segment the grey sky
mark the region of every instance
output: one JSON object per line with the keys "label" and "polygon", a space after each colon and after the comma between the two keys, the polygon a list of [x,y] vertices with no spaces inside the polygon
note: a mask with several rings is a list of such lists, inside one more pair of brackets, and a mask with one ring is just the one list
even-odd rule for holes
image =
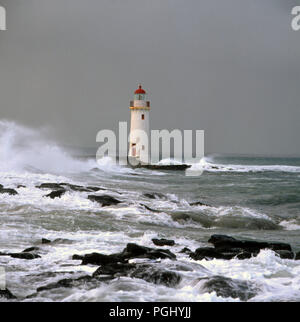
{"label": "grey sky", "polygon": [[33,127],[48,126],[53,128],[57,139],[66,144],[81,146],[95,146],[96,132],[101,129],[117,129],[118,121],[129,121],[128,104],[139,81],[143,83],[151,101],[151,129],[205,129],[206,152],[273,154],[300,154],[299,124],[300,120],[300,32],[291,30],[292,6],[300,5],[300,1],[282,0],[84,0],[0,0],[0,4],[7,8],[7,31],[0,32],[0,118],[11,119]]}

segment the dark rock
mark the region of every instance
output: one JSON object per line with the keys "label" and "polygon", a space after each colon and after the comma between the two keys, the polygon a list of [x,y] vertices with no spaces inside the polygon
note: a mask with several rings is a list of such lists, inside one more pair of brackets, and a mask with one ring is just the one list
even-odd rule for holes
{"label": "dark rock", "polygon": [[9,255],[13,258],[23,259],[30,260],[31,260],[42,257],[40,256],[39,255],[30,253],[23,252],[21,253],[13,253]]}
{"label": "dark rock", "polygon": [[80,264],[85,265],[89,264],[96,265],[102,265],[120,262],[124,261],[123,260],[122,256],[120,254],[116,254],[106,255],[98,253],[90,253],[92,254],[87,254],[83,256],[82,263]]}
{"label": "dark rock", "polygon": [[38,251],[40,249],[37,247],[32,247],[28,248],[22,251],[24,253],[35,251]]}
{"label": "dark rock", "polygon": [[0,184],[0,190],[3,189],[3,185]]}
{"label": "dark rock", "polygon": [[108,275],[112,278],[123,276],[129,276],[133,278],[139,278],[151,283],[164,285],[169,287],[173,287],[177,285],[181,280],[181,276],[177,273],[146,264],[139,264],[117,263],[112,263],[114,264],[109,264],[101,266],[94,272],[93,277],[104,275]]}
{"label": "dark rock", "polygon": [[160,193],[155,192],[153,193],[144,193],[143,196],[144,196],[151,199],[158,199],[166,197],[164,195]]}
{"label": "dark rock", "polygon": [[155,245],[160,246],[173,246],[175,245],[175,241],[174,240],[160,239],[152,239],[152,241]]}
{"label": "dark rock", "polygon": [[84,256],[83,255],[79,255],[75,254],[72,256],[72,260],[83,260]]}
{"label": "dark rock", "polygon": [[8,299],[16,299],[17,297],[12,294],[8,289],[2,290],[0,288],[0,297],[2,297]]}
{"label": "dark rock", "polygon": [[231,259],[235,256],[231,255],[226,255],[220,252],[218,252],[215,248],[209,247],[202,247],[204,248],[199,248],[195,250],[195,252],[190,254],[190,257],[195,260],[210,259],[214,259],[212,258],[219,259]]}
{"label": "dark rock", "polygon": [[62,184],[61,185],[61,186],[69,188],[71,190],[81,192],[90,192],[93,191],[85,187],[78,185],[76,185],[64,183]]}
{"label": "dark rock", "polygon": [[155,267],[148,265],[138,265],[136,269],[129,275],[134,278],[139,278],[152,283],[157,284],[164,285],[168,287],[175,287],[181,280],[181,276],[178,274],[174,272],[165,270],[166,269],[159,269]]}
{"label": "dark rock", "polygon": [[21,188],[26,188],[26,186],[22,185],[18,185],[17,187],[18,189]]}
{"label": "dark rock", "polygon": [[275,253],[279,255],[280,258],[285,259],[294,259],[295,256],[294,252],[285,250],[276,250]]}
{"label": "dark rock", "polygon": [[65,288],[75,287],[92,280],[92,277],[90,276],[83,276],[76,279],[63,279],[55,283],[52,283],[45,286],[39,287],[37,290],[37,292],[45,291],[53,289],[62,287]]}
{"label": "dark rock", "polygon": [[300,260],[300,251],[298,252],[297,252],[295,256],[295,260]]}
{"label": "dark rock", "polygon": [[253,297],[258,293],[258,289],[254,285],[247,281],[238,280],[225,277],[221,276],[214,276],[212,277],[200,278],[199,281],[205,281],[203,285],[202,284],[202,289],[207,292],[216,292],[217,295],[224,298],[230,297],[233,298],[238,298],[243,301],[247,301]]}
{"label": "dark rock", "polygon": [[244,259],[253,257],[251,256],[253,255],[257,255],[257,253],[253,253],[247,252],[242,249],[235,248],[228,250],[221,250],[211,247],[203,247],[195,250],[195,252],[190,253],[190,257],[195,260],[210,259],[222,259],[227,260],[234,259],[232,258],[236,257],[239,259]]}
{"label": "dark rock", "polygon": [[195,202],[189,203],[190,206],[206,206],[210,207],[210,205],[208,205],[199,201]]}
{"label": "dark rock", "polygon": [[53,191],[50,193],[44,196],[46,197],[50,197],[52,199],[57,198],[61,198],[61,196],[67,191],[63,189],[55,191]]}
{"label": "dark rock", "polygon": [[167,258],[172,259],[176,259],[176,255],[169,251],[170,250],[159,249],[155,249],[143,246],[138,245],[133,243],[128,243],[126,248],[122,251],[122,256],[127,259],[136,258],[141,258],[156,259],[160,258],[163,259]]}
{"label": "dark rock", "polygon": [[57,183],[42,183],[41,185],[37,186],[36,187],[36,188],[43,189],[62,189],[62,188],[61,184]]}
{"label": "dark rock", "polygon": [[45,238],[42,238],[42,244],[47,244],[51,243],[51,241]]}
{"label": "dark rock", "polygon": [[102,196],[94,195],[89,195],[88,198],[89,200],[97,202],[101,204],[102,206],[102,207],[114,205],[121,203],[122,202],[118,200],[111,196],[107,195],[100,195]]}
{"label": "dark rock", "polygon": [[189,248],[185,247],[178,253],[182,253],[191,254],[192,252]]}
{"label": "dark rock", "polygon": [[215,247],[215,248],[222,249],[240,248],[249,252],[256,252],[262,249],[271,249],[275,251],[276,250],[285,250],[290,251],[292,250],[290,245],[285,243],[275,242],[269,243],[271,242],[262,242],[247,240],[238,240],[232,237],[224,235],[212,235],[208,242],[212,243]]}
{"label": "dark rock", "polygon": [[18,193],[16,190],[12,189],[6,189],[2,188],[1,190],[0,188],[0,193],[2,194],[6,193],[10,195],[17,195]]}
{"label": "dark rock", "polygon": [[143,246],[138,245],[133,243],[128,243],[125,249],[121,253],[117,253],[108,255],[97,253],[93,253],[84,255],[82,261],[82,265],[92,264],[93,265],[104,265],[116,263],[122,263],[126,262],[130,259],[136,258],[161,259],[176,259],[176,255],[166,249],[155,249]]}
{"label": "dark rock", "polygon": [[109,264],[103,265],[98,268],[93,274],[93,278],[94,277],[101,275],[108,275],[112,277],[112,278],[120,276],[128,276],[130,272],[131,272],[136,268],[136,264],[120,263],[111,263]]}

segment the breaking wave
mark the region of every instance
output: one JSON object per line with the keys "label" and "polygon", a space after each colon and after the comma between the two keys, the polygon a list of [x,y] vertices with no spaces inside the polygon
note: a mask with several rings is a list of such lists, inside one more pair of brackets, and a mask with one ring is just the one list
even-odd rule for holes
{"label": "breaking wave", "polygon": [[14,171],[18,172],[30,170],[36,170],[44,172],[65,173],[70,173],[74,172],[87,171],[95,166],[95,162],[91,160],[85,161],[79,160],[72,157],[61,147],[46,138],[46,131],[42,129],[38,130],[31,129],[27,127],[19,125],[13,122],[1,120],[0,123],[0,172]]}

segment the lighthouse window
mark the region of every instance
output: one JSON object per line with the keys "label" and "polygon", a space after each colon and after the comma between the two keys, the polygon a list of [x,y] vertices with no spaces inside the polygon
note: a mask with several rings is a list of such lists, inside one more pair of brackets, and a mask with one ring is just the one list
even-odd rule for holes
{"label": "lighthouse window", "polygon": [[146,119],[145,118],[144,114],[141,115],[142,120]]}

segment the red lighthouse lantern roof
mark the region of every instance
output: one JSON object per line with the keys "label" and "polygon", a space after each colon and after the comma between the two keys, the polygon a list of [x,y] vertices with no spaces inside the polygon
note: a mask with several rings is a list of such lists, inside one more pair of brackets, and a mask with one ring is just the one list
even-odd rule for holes
{"label": "red lighthouse lantern roof", "polygon": [[139,84],[139,88],[133,93],[136,94],[146,94],[145,90],[141,88],[143,87],[140,85]]}

